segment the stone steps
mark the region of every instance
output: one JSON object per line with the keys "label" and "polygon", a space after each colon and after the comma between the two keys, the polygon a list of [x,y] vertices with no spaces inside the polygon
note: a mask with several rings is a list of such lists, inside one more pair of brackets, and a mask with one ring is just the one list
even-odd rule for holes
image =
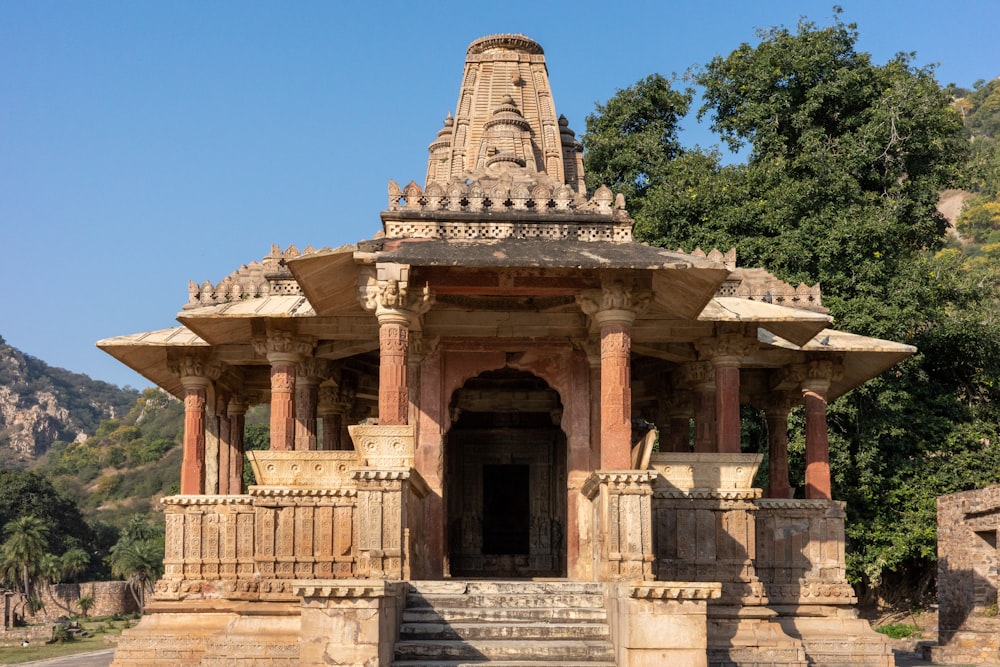
{"label": "stone steps", "polygon": [[615,652],[611,642],[602,584],[581,582],[538,581],[440,581],[434,582],[411,582],[399,638],[395,646],[394,667],[457,667],[486,664],[498,667],[615,667]]}

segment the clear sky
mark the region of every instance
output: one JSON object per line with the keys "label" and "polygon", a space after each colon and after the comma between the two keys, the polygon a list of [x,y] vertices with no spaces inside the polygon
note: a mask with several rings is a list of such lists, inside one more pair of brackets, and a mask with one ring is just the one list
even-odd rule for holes
{"label": "clear sky", "polygon": [[[118,384],[143,388],[150,383],[93,346],[97,339],[171,327],[187,298],[188,280],[217,282],[241,265],[264,257],[271,245],[333,247],[370,237],[379,230],[388,179],[424,182],[427,148],[448,112],[454,112],[467,44],[482,35],[506,32],[523,33],[544,47],[557,110],[580,135],[595,104],[653,72],[680,73],[755,39],[755,28],[796,24],[802,16],[825,26],[832,21],[834,2],[767,0],[656,2],[529,1],[267,2],[244,0],[0,0],[0,232],[2,236],[0,334],[12,345],[51,364]],[[858,23],[860,48],[882,64],[898,52],[915,52],[917,65],[938,64],[938,81],[965,86],[1000,75],[1000,0],[841,0],[844,21]],[[718,141],[688,120],[684,143],[710,146]]]}

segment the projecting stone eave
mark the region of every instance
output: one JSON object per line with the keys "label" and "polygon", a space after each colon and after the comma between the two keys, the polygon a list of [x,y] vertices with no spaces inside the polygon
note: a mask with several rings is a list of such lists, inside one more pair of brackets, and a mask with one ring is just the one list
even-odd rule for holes
{"label": "projecting stone eave", "polygon": [[831,356],[842,360],[843,372],[832,381],[828,394],[830,401],[876,377],[898,363],[917,352],[917,348],[911,345],[859,335],[827,328],[821,331],[804,345],[799,346],[762,328],[758,328],[758,339],[762,346],[797,352],[802,361]]}
{"label": "projecting stone eave", "polygon": [[176,327],[166,329],[108,338],[97,341],[96,346],[148,380],[177,398],[183,399],[184,391],[179,376],[171,371],[168,357],[171,352],[203,351],[209,349],[209,344],[186,327]]}

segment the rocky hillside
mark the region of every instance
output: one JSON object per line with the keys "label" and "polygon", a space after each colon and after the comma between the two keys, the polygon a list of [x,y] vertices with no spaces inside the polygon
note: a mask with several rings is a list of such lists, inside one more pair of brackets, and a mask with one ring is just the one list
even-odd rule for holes
{"label": "rocky hillside", "polygon": [[87,376],[51,366],[10,346],[0,336],[0,467],[28,468],[56,441],[71,442],[84,440],[96,430],[101,421],[124,415],[135,403],[139,395],[137,391],[94,380]]}

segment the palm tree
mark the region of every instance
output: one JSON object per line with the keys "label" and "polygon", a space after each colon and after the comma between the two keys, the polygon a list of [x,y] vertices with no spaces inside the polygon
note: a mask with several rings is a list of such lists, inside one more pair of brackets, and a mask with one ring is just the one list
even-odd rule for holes
{"label": "palm tree", "polygon": [[162,573],[163,550],[161,541],[155,539],[134,541],[123,537],[112,547],[108,561],[111,566],[113,576],[125,579],[129,589],[138,606],[143,609],[146,592],[151,592],[154,582]]}
{"label": "palm tree", "polygon": [[62,577],[65,580],[75,580],[77,576],[86,571],[90,564],[91,557],[85,550],[79,547],[72,547],[65,552],[60,559],[61,563]]}
{"label": "palm tree", "polygon": [[39,577],[42,560],[47,551],[49,526],[36,516],[28,514],[11,521],[4,526],[3,532],[5,540],[0,549],[0,558],[5,578],[16,572],[14,581],[24,595],[30,600],[32,587]]}

